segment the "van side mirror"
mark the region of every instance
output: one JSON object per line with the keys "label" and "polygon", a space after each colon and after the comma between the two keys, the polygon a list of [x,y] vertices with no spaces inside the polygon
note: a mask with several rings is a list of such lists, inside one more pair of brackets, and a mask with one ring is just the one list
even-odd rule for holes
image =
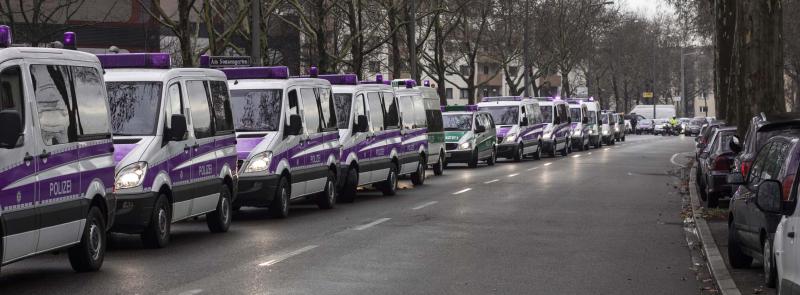
{"label": "van side mirror", "polygon": [[354,131],[357,133],[361,133],[366,132],[368,128],[368,124],[367,117],[366,115],[358,115],[356,119],[356,123],[354,127]]}
{"label": "van side mirror", "polygon": [[554,120],[554,125],[562,124],[561,123],[561,119],[559,117],[555,117]]}
{"label": "van side mirror", "polygon": [[742,147],[739,140],[738,136],[734,135],[731,139],[729,146],[732,151],[737,154],[741,152],[742,151]]}
{"label": "van side mirror", "polygon": [[17,143],[23,132],[21,115],[15,110],[5,110],[0,112],[0,126],[4,126],[0,130],[0,147],[5,148],[13,148],[17,146]]}
{"label": "van side mirror", "polygon": [[772,180],[765,180],[758,186],[756,202],[757,207],[761,210],[770,213],[781,214],[782,192],[780,181]]}
{"label": "van side mirror", "polygon": [[529,125],[528,118],[526,117],[522,117],[521,121],[520,122],[520,126],[522,127],[527,126]]}
{"label": "van side mirror", "polygon": [[187,125],[187,121],[185,116],[181,114],[173,114],[170,118],[170,122],[171,126],[167,135],[169,141],[179,141],[183,140],[188,129]]}
{"label": "van side mirror", "polygon": [[289,116],[289,122],[288,126],[286,126],[284,134],[284,136],[297,135],[299,135],[301,131],[302,127],[302,121],[300,116],[296,114],[293,114]]}
{"label": "van side mirror", "polygon": [[480,125],[475,127],[475,133],[482,133],[486,132],[486,127],[484,126],[480,126]]}
{"label": "van side mirror", "polygon": [[589,119],[588,117],[584,117],[582,120],[582,124],[587,124],[589,123]]}
{"label": "van side mirror", "polygon": [[726,177],[726,182],[730,185],[741,185],[745,184],[744,178],[742,174],[739,171],[728,174]]}

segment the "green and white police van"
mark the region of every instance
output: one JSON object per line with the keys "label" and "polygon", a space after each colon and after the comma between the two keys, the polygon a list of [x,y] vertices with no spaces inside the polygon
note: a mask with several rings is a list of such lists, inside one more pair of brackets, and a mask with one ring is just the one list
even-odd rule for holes
{"label": "green and white police van", "polygon": [[479,161],[484,161],[491,166],[496,162],[497,144],[497,133],[494,121],[490,113],[483,111],[478,111],[477,106],[472,105],[468,106],[453,106],[443,107],[444,112],[442,115],[445,134],[445,145],[447,153],[446,165],[454,163],[467,163],[470,168],[476,168]]}

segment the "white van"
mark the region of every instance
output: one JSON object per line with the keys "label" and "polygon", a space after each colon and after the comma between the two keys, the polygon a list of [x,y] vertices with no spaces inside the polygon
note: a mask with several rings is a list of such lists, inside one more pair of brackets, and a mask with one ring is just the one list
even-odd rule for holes
{"label": "white van", "polygon": [[225,76],[218,70],[192,68],[171,68],[169,53],[140,53],[136,54],[108,54],[98,55],[105,70],[106,86],[108,90],[117,166],[116,179],[116,191],[119,198],[115,225],[111,231],[141,235],[145,247],[160,248],[169,244],[171,223],[205,214],[210,232],[227,232],[231,221],[231,210],[236,184],[236,165],[235,138],[229,93]]}
{"label": "white van", "polygon": [[237,150],[240,167],[238,193],[234,208],[245,206],[268,207],[271,214],[279,218],[288,217],[290,200],[306,197],[314,198],[321,209],[329,209],[335,206],[337,195],[336,186],[340,152],[339,131],[330,83],[326,80],[316,78],[316,69],[312,68],[312,78],[289,78],[288,67],[252,67],[221,69],[227,76],[232,98],[231,102],[237,139]]}
{"label": "white van", "polygon": [[478,110],[486,112],[492,116],[494,123],[497,127],[497,156],[506,158],[518,162],[528,155],[537,160],[541,158],[542,148],[542,136],[546,125],[542,121],[541,110],[537,101],[520,97],[485,97],[477,106]]}
{"label": "white van", "polygon": [[106,232],[113,223],[116,202],[113,192],[114,178],[113,150],[106,93],[100,63],[94,55],[70,50],[38,48],[8,48],[12,43],[9,26],[0,26],[0,126],[0,192],[0,265],[5,265],[37,254],[66,249],[73,269],[80,272],[98,270],[103,264],[106,246]]}
{"label": "white van", "polygon": [[603,139],[602,141],[603,125],[600,117],[601,113],[601,108],[599,103],[592,98],[582,101],[581,104],[586,106],[588,120],[589,144],[599,149],[602,145]]}

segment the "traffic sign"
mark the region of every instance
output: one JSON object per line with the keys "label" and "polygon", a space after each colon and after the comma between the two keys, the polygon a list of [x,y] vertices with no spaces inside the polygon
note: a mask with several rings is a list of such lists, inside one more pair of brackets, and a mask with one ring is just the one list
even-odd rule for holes
{"label": "traffic sign", "polygon": [[203,55],[205,56],[201,56],[201,67],[219,68],[240,67],[247,67],[251,65],[251,60],[249,56],[207,56]]}
{"label": "traffic sign", "polygon": [[654,95],[653,92],[644,92],[643,95],[644,98],[653,98]]}

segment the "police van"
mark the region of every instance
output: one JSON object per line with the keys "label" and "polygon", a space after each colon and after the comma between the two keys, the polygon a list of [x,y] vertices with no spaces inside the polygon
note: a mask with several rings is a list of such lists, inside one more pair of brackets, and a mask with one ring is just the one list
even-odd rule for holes
{"label": "police van", "polygon": [[490,166],[494,165],[496,161],[497,149],[497,129],[491,114],[484,111],[478,111],[477,105],[469,105],[467,106],[448,106],[444,107],[443,120],[447,153],[447,165],[454,163],[467,163],[470,168],[475,168],[480,161],[484,161]]}
{"label": "police van", "polygon": [[[106,232],[114,221],[115,200],[113,193],[114,176],[113,146],[102,69],[95,55],[70,50],[38,48],[11,48],[11,34],[9,26],[0,26],[0,122],[0,187],[0,265],[8,264],[36,254],[66,249],[73,269],[80,272],[98,270],[103,263],[106,246]],[[74,48],[74,35],[70,31],[65,36],[65,46]]]}
{"label": "police van", "polygon": [[142,53],[138,54],[106,54],[98,55],[105,71],[106,87],[108,91],[117,167],[115,186],[118,198],[116,222],[111,231],[141,235],[145,247],[160,248],[169,244],[171,223],[205,214],[210,232],[227,232],[231,221],[231,210],[236,184],[236,143],[229,93],[225,75],[218,70],[191,68],[171,68],[169,53]]}
{"label": "police van", "polygon": [[381,76],[375,81],[359,81],[354,73],[344,75],[320,75],[321,79],[328,80],[332,85],[333,97],[341,146],[339,179],[340,185],[339,201],[353,202],[358,187],[372,184],[387,195],[394,194],[397,171],[391,168],[399,165],[399,156],[398,145],[401,140],[401,130],[398,106],[392,87],[383,83]]}
{"label": "police van", "polygon": [[288,68],[282,67],[258,67],[221,69],[227,77],[231,91],[234,122],[238,142],[236,148],[240,165],[238,195],[234,207],[247,206],[268,207],[271,215],[280,218],[288,218],[291,201],[303,197],[313,198],[321,209],[329,209],[335,206],[337,195],[337,173],[340,154],[339,131],[330,82],[317,78],[317,68],[311,68],[309,78],[290,78]]}
{"label": "police van", "polygon": [[616,134],[615,129],[618,128],[616,120],[617,118],[616,114],[611,111],[605,110],[601,112],[602,136],[602,142],[607,145],[615,145],[616,139]]}
{"label": "police van", "polygon": [[599,102],[596,101],[592,98],[588,98],[590,99],[581,101],[581,104],[586,106],[586,115],[588,119],[589,144],[599,149],[602,145],[602,141],[601,137],[602,131],[602,123],[600,119],[600,112],[601,110]]}
{"label": "police van", "polygon": [[563,156],[567,156],[571,151],[570,135],[571,129],[571,120],[569,114],[569,110],[566,102],[557,97],[553,98],[539,98],[539,105],[543,121],[545,125],[543,137],[543,151],[555,157],[558,152]]}
{"label": "police van", "polygon": [[589,149],[590,138],[589,137],[589,126],[588,107],[581,102],[584,100],[578,99],[568,99],[569,113],[571,124],[571,128],[570,137],[571,147],[581,151]]}
{"label": "police van", "polygon": [[512,159],[516,162],[520,161],[525,157],[530,155],[535,159],[540,159],[541,155],[542,141],[542,137],[545,125],[541,119],[541,111],[537,101],[520,97],[485,97],[478,105],[478,110],[490,113],[497,127],[497,156]]}
{"label": "police van", "polygon": [[446,158],[446,154],[442,116],[440,98],[435,88],[431,88],[430,81],[424,80],[422,86],[415,87],[421,91],[425,107],[425,112],[427,121],[428,157],[427,162],[429,167],[431,167],[435,175],[439,176],[443,174]]}
{"label": "police van", "polygon": [[426,103],[423,93],[413,80],[404,80],[405,87],[395,87],[395,95],[397,98],[399,108],[401,128],[401,141],[398,148],[399,154],[399,166],[393,168],[398,170],[398,175],[404,176],[408,175],[414,185],[423,185],[425,180],[427,164],[429,161],[428,127],[431,123],[436,124],[432,117],[429,121],[429,110],[431,107],[430,103]]}

